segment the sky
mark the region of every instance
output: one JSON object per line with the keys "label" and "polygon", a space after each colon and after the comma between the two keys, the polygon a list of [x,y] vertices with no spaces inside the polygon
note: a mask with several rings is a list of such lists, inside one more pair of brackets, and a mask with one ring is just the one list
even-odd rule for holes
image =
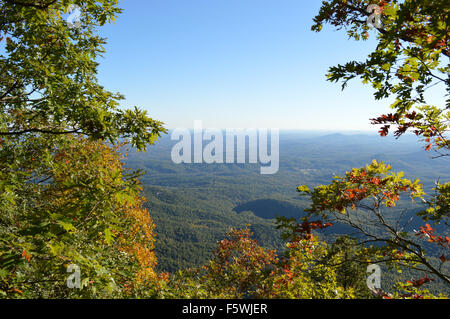
{"label": "sky", "polygon": [[[374,101],[371,87],[360,84],[359,80],[352,81],[344,92],[340,85],[326,81],[328,67],[352,60],[362,60],[375,48],[375,41],[357,42],[349,40],[345,32],[326,27],[319,33],[311,31],[312,20],[320,8],[321,0],[122,0],[120,4],[123,12],[114,23],[101,28],[100,34],[108,39],[105,56],[99,60],[99,82],[109,90],[122,93],[126,97],[121,106],[128,107],[137,106],[146,110],[152,118],[162,121],[168,129],[193,127],[195,120],[202,120],[204,128],[273,128],[295,130],[357,131],[377,131],[369,119],[389,111],[389,101]],[[371,37],[376,35],[372,30]]]}

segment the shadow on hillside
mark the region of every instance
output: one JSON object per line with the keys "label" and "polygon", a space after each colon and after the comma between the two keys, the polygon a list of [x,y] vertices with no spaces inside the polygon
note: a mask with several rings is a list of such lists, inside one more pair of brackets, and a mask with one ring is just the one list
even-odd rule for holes
{"label": "shadow on hillside", "polygon": [[251,211],[255,215],[261,218],[268,219],[272,219],[278,216],[291,217],[299,218],[305,215],[303,209],[292,204],[288,202],[272,199],[260,199],[241,204],[235,207],[234,207],[233,211],[240,213],[247,211]]}
{"label": "shadow on hillside", "polygon": [[[256,216],[266,219],[273,219],[279,216],[283,216],[288,218],[293,217],[299,220],[299,218],[304,217],[306,214],[302,208],[288,202],[272,199],[260,199],[241,204],[235,207],[233,211],[240,213],[248,211],[252,212]],[[334,235],[354,233],[354,230],[349,226],[338,222],[334,223],[332,227],[319,231],[325,235],[336,234]]]}

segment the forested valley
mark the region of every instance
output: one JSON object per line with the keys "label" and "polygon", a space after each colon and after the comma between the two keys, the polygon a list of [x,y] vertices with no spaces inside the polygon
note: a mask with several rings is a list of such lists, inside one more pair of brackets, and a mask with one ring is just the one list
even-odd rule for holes
{"label": "forested valley", "polygon": [[[447,299],[449,294],[450,141],[448,137],[450,122],[449,6],[444,0],[326,0],[311,15],[308,31],[319,37],[335,31],[346,34],[349,40],[371,53],[352,52],[342,64],[330,65],[323,79],[345,89],[358,81],[367,86],[367,99],[361,99],[361,109],[371,99],[390,107],[389,112],[379,111],[366,121],[379,132],[324,131],[280,130],[279,154],[279,171],[264,175],[256,164],[176,163],[171,155],[174,143],[164,118],[156,118],[147,105],[133,106],[133,98],[107,89],[98,77],[108,42],[101,31],[113,24],[119,25],[124,13],[118,0],[0,0],[0,298],[9,299]],[[144,32],[124,36],[123,47],[131,46]],[[182,109],[161,105],[158,114],[178,114]],[[316,108],[329,113],[328,105],[309,105],[305,107],[305,115]],[[332,106],[336,116],[350,106],[344,104]],[[314,125],[326,120],[318,116]],[[179,51],[168,49],[163,56]],[[230,114],[235,121],[242,114]],[[211,105],[210,113],[218,111]]]}

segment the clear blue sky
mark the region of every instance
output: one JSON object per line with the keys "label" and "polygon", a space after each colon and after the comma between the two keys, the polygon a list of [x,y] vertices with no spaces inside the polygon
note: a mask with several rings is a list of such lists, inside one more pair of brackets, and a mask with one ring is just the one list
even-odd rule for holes
{"label": "clear blue sky", "polygon": [[319,33],[310,31],[312,20],[321,5],[319,0],[124,0],[120,4],[124,10],[115,23],[101,29],[101,34],[108,38],[107,53],[100,61],[99,82],[109,90],[121,92],[126,98],[122,106],[131,107],[135,105],[148,110],[151,116],[166,123],[167,128],[192,127],[194,120],[202,120],[204,127],[272,128],[308,130],[377,130],[368,123],[370,118],[387,111],[388,102],[374,102],[371,88],[360,84],[358,80],[352,82],[346,90],[341,92],[340,85],[327,82],[325,75],[330,66],[356,59],[363,59],[374,46],[374,41],[358,42],[348,40],[345,31],[335,31],[328,27]]}

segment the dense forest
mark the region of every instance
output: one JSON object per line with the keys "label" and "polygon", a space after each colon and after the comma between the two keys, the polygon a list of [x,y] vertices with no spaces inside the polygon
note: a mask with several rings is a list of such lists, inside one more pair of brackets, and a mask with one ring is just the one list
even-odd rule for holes
{"label": "dense forest", "polygon": [[[119,0],[0,0],[0,297],[5,298],[292,298],[296,299],[367,298],[447,298],[450,291],[448,219],[450,215],[450,141],[447,136],[450,124],[449,7],[443,1],[415,0],[367,0],[324,1],[312,22],[312,32],[323,32],[324,24],[344,32],[363,47],[369,37],[376,37],[377,45],[363,62],[353,61],[330,67],[327,79],[341,84],[343,90],[355,79],[371,87],[374,99],[387,101],[393,111],[370,119],[372,124],[379,127],[379,135],[355,134],[326,134],[314,132],[282,132],[280,139],[280,170],[274,175],[261,175],[257,164],[176,164],[169,158],[173,142],[161,119],[154,120],[141,108],[123,108],[123,95],[106,90],[97,79],[100,58],[105,52],[106,40],[99,35],[99,29],[120,19]],[[428,102],[428,90],[438,88],[445,101],[441,106]],[[65,16],[75,10],[82,14],[82,20],[74,22]],[[382,284],[376,282],[377,266],[381,268]]]}
{"label": "dense forest", "polygon": [[[176,164],[171,161],[170,150],[176,142],[170,139],[171,132],[160,139],[149,152],[128,151],[126,166],[133,169],[144,169],[146,173],[141,179],[149,211],[156,225],[155,232],[157,236],[155,248],[159,270],[173,272],[179,269],[198,267],[206,263],[212,256],[217,242],[223,238],[230,227],[241,228],[248,224],[256,239],[266,248],[283,251],[283,242],[280,231],[276,229],[276,217],[294,217],[299,219],[307,215],[308,200],[301,198],[296,191],[296,184],[305,184],[316,186],[327,182],[336,174],[342,174],[350,168],[361,166],[375,158],[379,158],[404,171],[406,175],[420,180],[428,191],[432,191],[435,179],[449,179],[449,159],[444,159],[435,165],[431,155],[417,149],[417,137],[407,136],[400,140],[364,134],[305,132],[286,132],[280,134],[280,170],[276,175],[260,176],[258,164]],[[386,210],[386,214],[395,220],[396,216],[402,215],[402,223],[407,224],[406,230],[411,232],[423,225],[416,213],[424,208],[420,203],[413,203],[405,198],[395,207]],[[336,223],[330,228],[316,233],[324,240],[331,243],[340,236],[353,233],[352,228],[342,223]],[[384,271],[382,275],[407,280],[414,276],[408,272],[398,274],[394,271]],[[447,291],[447,286],[433,281],[428,288],[433,291]],[[383,281],[388,291],[394,279]],[[442,226],[438,226],[440,232],[445,231]]]}

